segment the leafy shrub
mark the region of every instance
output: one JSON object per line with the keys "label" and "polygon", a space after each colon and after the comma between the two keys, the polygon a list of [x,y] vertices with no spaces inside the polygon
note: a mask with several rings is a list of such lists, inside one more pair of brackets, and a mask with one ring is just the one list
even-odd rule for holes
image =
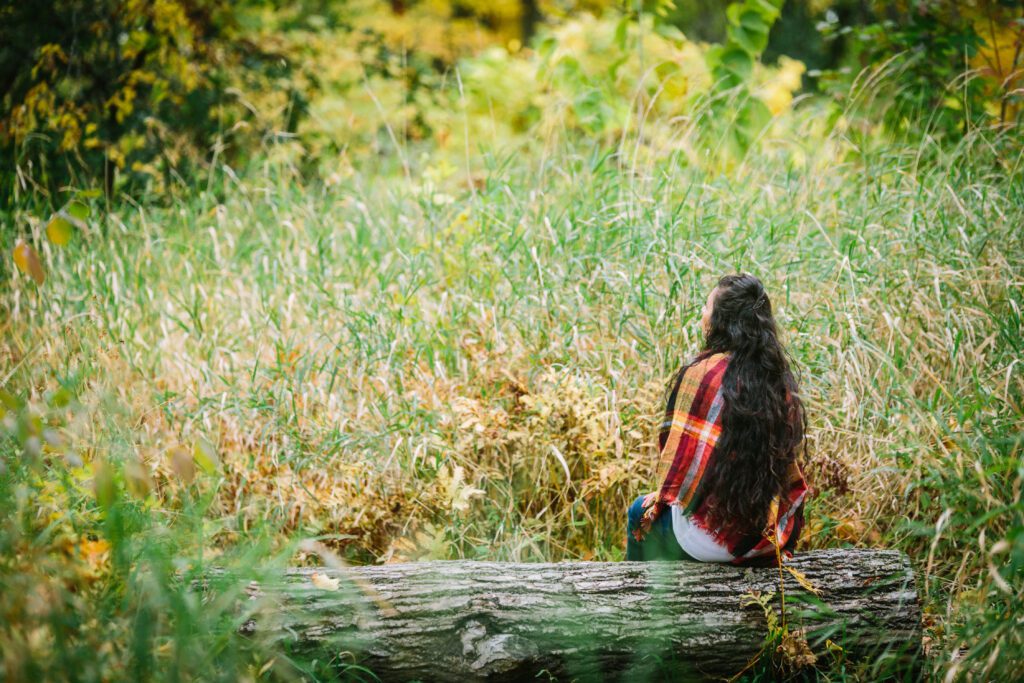
{"label": "leafy shrub", "polygon": [[[732,93],[714,100],[734,113],[713,119],[728,122],[702,144],[722,147],[715,138],[729,135],[726,151],[742,154],[774,114],[786,108],[800,82],[796,61],[775,70],[756,62],[778,8],[766,0],[748,0],[730,7],[728,43],[711,48],[688,40],[679,30],[646,15],[584,14],[541,30],[531,49],[514,38],[518,3],[472,8],[472,27],[447,9],[418,4],[388,11],[355,3],[346,14],[334,6],[279,7],[219,0],[164,0],[160,2],[51,0],[8,7],[0,32],[10,47],[0,53],[0,73],[9,86],[0,115],[0,143],[8,160],[5,201],[70,185],[83,188],[100,181],[108,194],[115,192],[165,194],[173,184],[198,179],[211,162],[241,166],[256,156],[290,164],[300,171],[315,167],[325,179],[346,176],[356,153],[396,159],[408,170],[411,149],[425,141],[462,156],[467,148],[514,145],[535,140],[525,132],[567,130],[611,140],[632,126],[645,126],[650,140],[679,138],[679,121],[699,118],[713,89]],[[493,13],[495,29],[476,42],[457,39]]]}
{"label": "leafy shrub", "polygon": [[255,79],[260,89],[269,90],[276,71],[282,68],[282,56],[248,40],[239,20],[243,7],[226,0],[46,0],[6,4],[0,15],[0,78],[5,94],[0,105],[0,148],[7,162],[0,168],[5,204],[18,195],[50,192],[67,184],[85,188],[99,179],[108,195],[118,188],[137,193],[146,187],[161,192],[174,177],[188,177],[223,150],[223,142],[244,129],[248,114],[240,88]]}
{"label": "leafy shrub", "polygon": [[[884,119],[890,130],[914,134],[934,134],[957,139],[975,127],[993,124],[1003,129],[1016,126],[1020,115],[1024,81],[1024,7],[1019,3],[996,0],[962,3],[949,0],[925,0],[920,2],[874,3],[875,21],[859,28],[840,26],[835,20],[821,23],[822,31],[831,39],[851,32],[855,37],[848,59],[859,62],[855,75],[861,66],[871,66],[880,70],[885,77],[881,99],[885,104]],[[850,79],[833,72],[828,75],[831,91],[841,97],[851,87]]]}

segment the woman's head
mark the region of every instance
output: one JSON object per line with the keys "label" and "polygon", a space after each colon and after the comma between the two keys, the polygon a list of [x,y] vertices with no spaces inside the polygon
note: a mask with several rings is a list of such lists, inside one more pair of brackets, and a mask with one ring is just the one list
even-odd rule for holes
{"label": "woman's head", "polygon": [[708,297],[703,313],[704,353],[730,353],[730,361],[723,378],[722,434],[715,447],[716,464],[707,480],[711,516],[720,524],[752,532],[758,532],[765,524],[767,511],[773,498],[782,491],[790,463],[796,458],[796,449],[802,440],[805,423],[803,408],[784,348],[779,341],[770,301],[760,280],[749,274],[724,275]]}
{"label": "woman's head", "polygon": [[702,321],[706,349],[722,352],[736,350],[752,345],[763,345],[777,344],[777,334],[770,301],[760,280],[752,275],[743,273],[723,276],[709,295],[704,307]]}

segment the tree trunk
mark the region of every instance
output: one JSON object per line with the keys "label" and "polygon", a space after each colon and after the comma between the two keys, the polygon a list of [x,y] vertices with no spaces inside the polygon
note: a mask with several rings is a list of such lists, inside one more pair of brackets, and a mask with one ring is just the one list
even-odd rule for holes
{"label": "tree trunk", "polygon": [[[779,570],[694,563],[589,563],[527,564],[453,561],[387,565],[336,570],[290,569],[280,583],[251,586],[253,617],[242,628],[243,633],[276,641],[292,652],[333,661],[346,651],[384,680],[533,680],[542,671],[560,680],[601,680],[698,679],[736,674],[759,652],[768,632],[765,613],[760,606],[741,606],[741,596],[773,594],[779,588]],[[790,630],[804,627],[812,650],[821,656],[826,638],[842,647],[849,658],[875,658],[885,654],[911,661],[921,645],[920,609],[912,570],[906,556],[896,551],[830,550],[800,554],[785,563],[802,573],[821,594],[816,598],[785,571],[786,616]],[[777,594],[771,603],[777,615],[779,602]]]}
{"label": "tree trunk", "polygon": [[537,0],[521,0],[520,28],[521,43],[523,47],[529,47],[531,41],[535,34],[536,27],[541,18],[541,15]]}

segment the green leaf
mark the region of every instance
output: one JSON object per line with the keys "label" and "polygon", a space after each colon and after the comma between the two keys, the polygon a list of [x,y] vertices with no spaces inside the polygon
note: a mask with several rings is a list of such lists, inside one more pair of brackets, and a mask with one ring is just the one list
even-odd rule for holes
{"label": "green leaf", "polygon": [[103,460],[97,460],[93,465],[93,488],[96,499],[102,508],[108,508],[116,501],[117,493],[117,488],[114,471],[111,465],[107,462]]}
{"label": "green leaf", "polygon": [[0,405],[2,405],[10,411],[16,411],[22,409],[22,402],[17,397],[2,389],[0,389]]}
{"label": "green leaf", "polygon": [[687,39],[685,34],[677,27],[671,24],[658,22],[654,28],[654,32],[665,39],[681,45],[686,42]]}
{"label": "green leaf", "polygon": [[747,9],[737,17],[737,21],[728,27],[727,32],[729,40],[737,45],[752,56],[758,55],[767,47],[770,29],[770,25],[757,13]]}
{"label": "green leaf", "polygon": [[746,10],[740,14],[738,24],[749,31],[757,33],[762,33],[766,35],[770,32],[772,22],[757,12],[752,10]]}
{"label": "green leaf", "polygon": [[669,59],[658,64],[655,68],[655,72],[659,79],[664,80],[679,72],[680,70],[679,64]]}
{"label": "green leaf", "polygon": [[753,66],[753,60],[750,54],[742,50],[731,48],[726,48],[721,55],[721,60],[722,66],[745,79],[751,75]]}
{"label": "green leaf", "polygon": [[744,84],[750,77],[753,70],[753,58],[745,50],[731,46],[709,52],[709,64],[720,89],[728,89]]}
{"label": "green leaf", "polygon": [[49,406],[56,408],[64,408],[70,404],[74,397],[70,391],[63,387],[60,387],[49,396]]}
{"label": "green leaf", "polygon": [[583,126],[591,132],[599,133],[604,130],[611,113],[602,93],[596,89],[591,89],[574,98],[573,109]]}
{"label": "green leaf", "polygon": [[614,81],[617,77],[618,70],[622,65],[628,61],[629,55],[626,54],[613,61],[613,62],[608,68],[606,72],[609,80]]}
{"label": "green leaf", "polygon": [[728,23],[733,26],[737,26],[740,25],[740,13],[746,9],[745,3],[732,3],[726,7],[726,14]]}
{"label": "green leaf", "polygon": [[81,221],[87,220],[90,214],[90,210],[87,204],[79,201],[72,201],[64,208],[70,216]]}
{"label": "green leaf", "polygon": [[629,25],[629,16],[623,16],[616,26],[614,37],[615,42],[621,51],[625,51],[627,46],[628,31]]}
{"label": "green leaf", "polygon": [[556,62],[553,73],[557,81],[571,86],[582,87],[586,84],[586,77],[579,62],[575,57],[569,56],[564,56]]}
{"label": "green leaf", "polygon": [[746,8],[752,9],[762,15],[766,21],[773,22],[781,15],[781,8],[785,0],[747,0],[744,4]]}
{"label": "green leaf", "polygon": [[751,141],[762,133],[762,132],[770,123],[772,119],[771,112],[764,103],[755,98],[748,98],[740,109],[736,124]]}
{"label": "green leaf", "polygon": [[546,36],[537,43],[536,50],[542,61],[542,71],[547,70],[548,62],[554,53],[557,47],[557,42],[552,36]]}

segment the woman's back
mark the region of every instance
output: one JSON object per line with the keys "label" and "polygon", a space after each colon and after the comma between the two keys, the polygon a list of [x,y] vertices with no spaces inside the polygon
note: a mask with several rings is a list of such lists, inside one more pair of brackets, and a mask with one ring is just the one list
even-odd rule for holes
{"label": "woman's back", "polygon": [[671,557],[704,561],[747,563],[776,562],[776,546],[782,551],[792,550],[802,526],[802,505],[807,488],[796,461],[796,450],[802,439],[804,417],[795,382],[776,334],[770,303],[759,281],[750,275],[724,276],[709,297],[704,313],[705,347],[696,359],[678,372],[670,384],[664,420],[659,431],[659,491],[637,500],[630,512],[630,535],[635,542],[627,545],[629,559],[667,559],[644,556],[641,540],[659,519],[658,533],[666,537],[647,545],[648,550],[657,545]]}

